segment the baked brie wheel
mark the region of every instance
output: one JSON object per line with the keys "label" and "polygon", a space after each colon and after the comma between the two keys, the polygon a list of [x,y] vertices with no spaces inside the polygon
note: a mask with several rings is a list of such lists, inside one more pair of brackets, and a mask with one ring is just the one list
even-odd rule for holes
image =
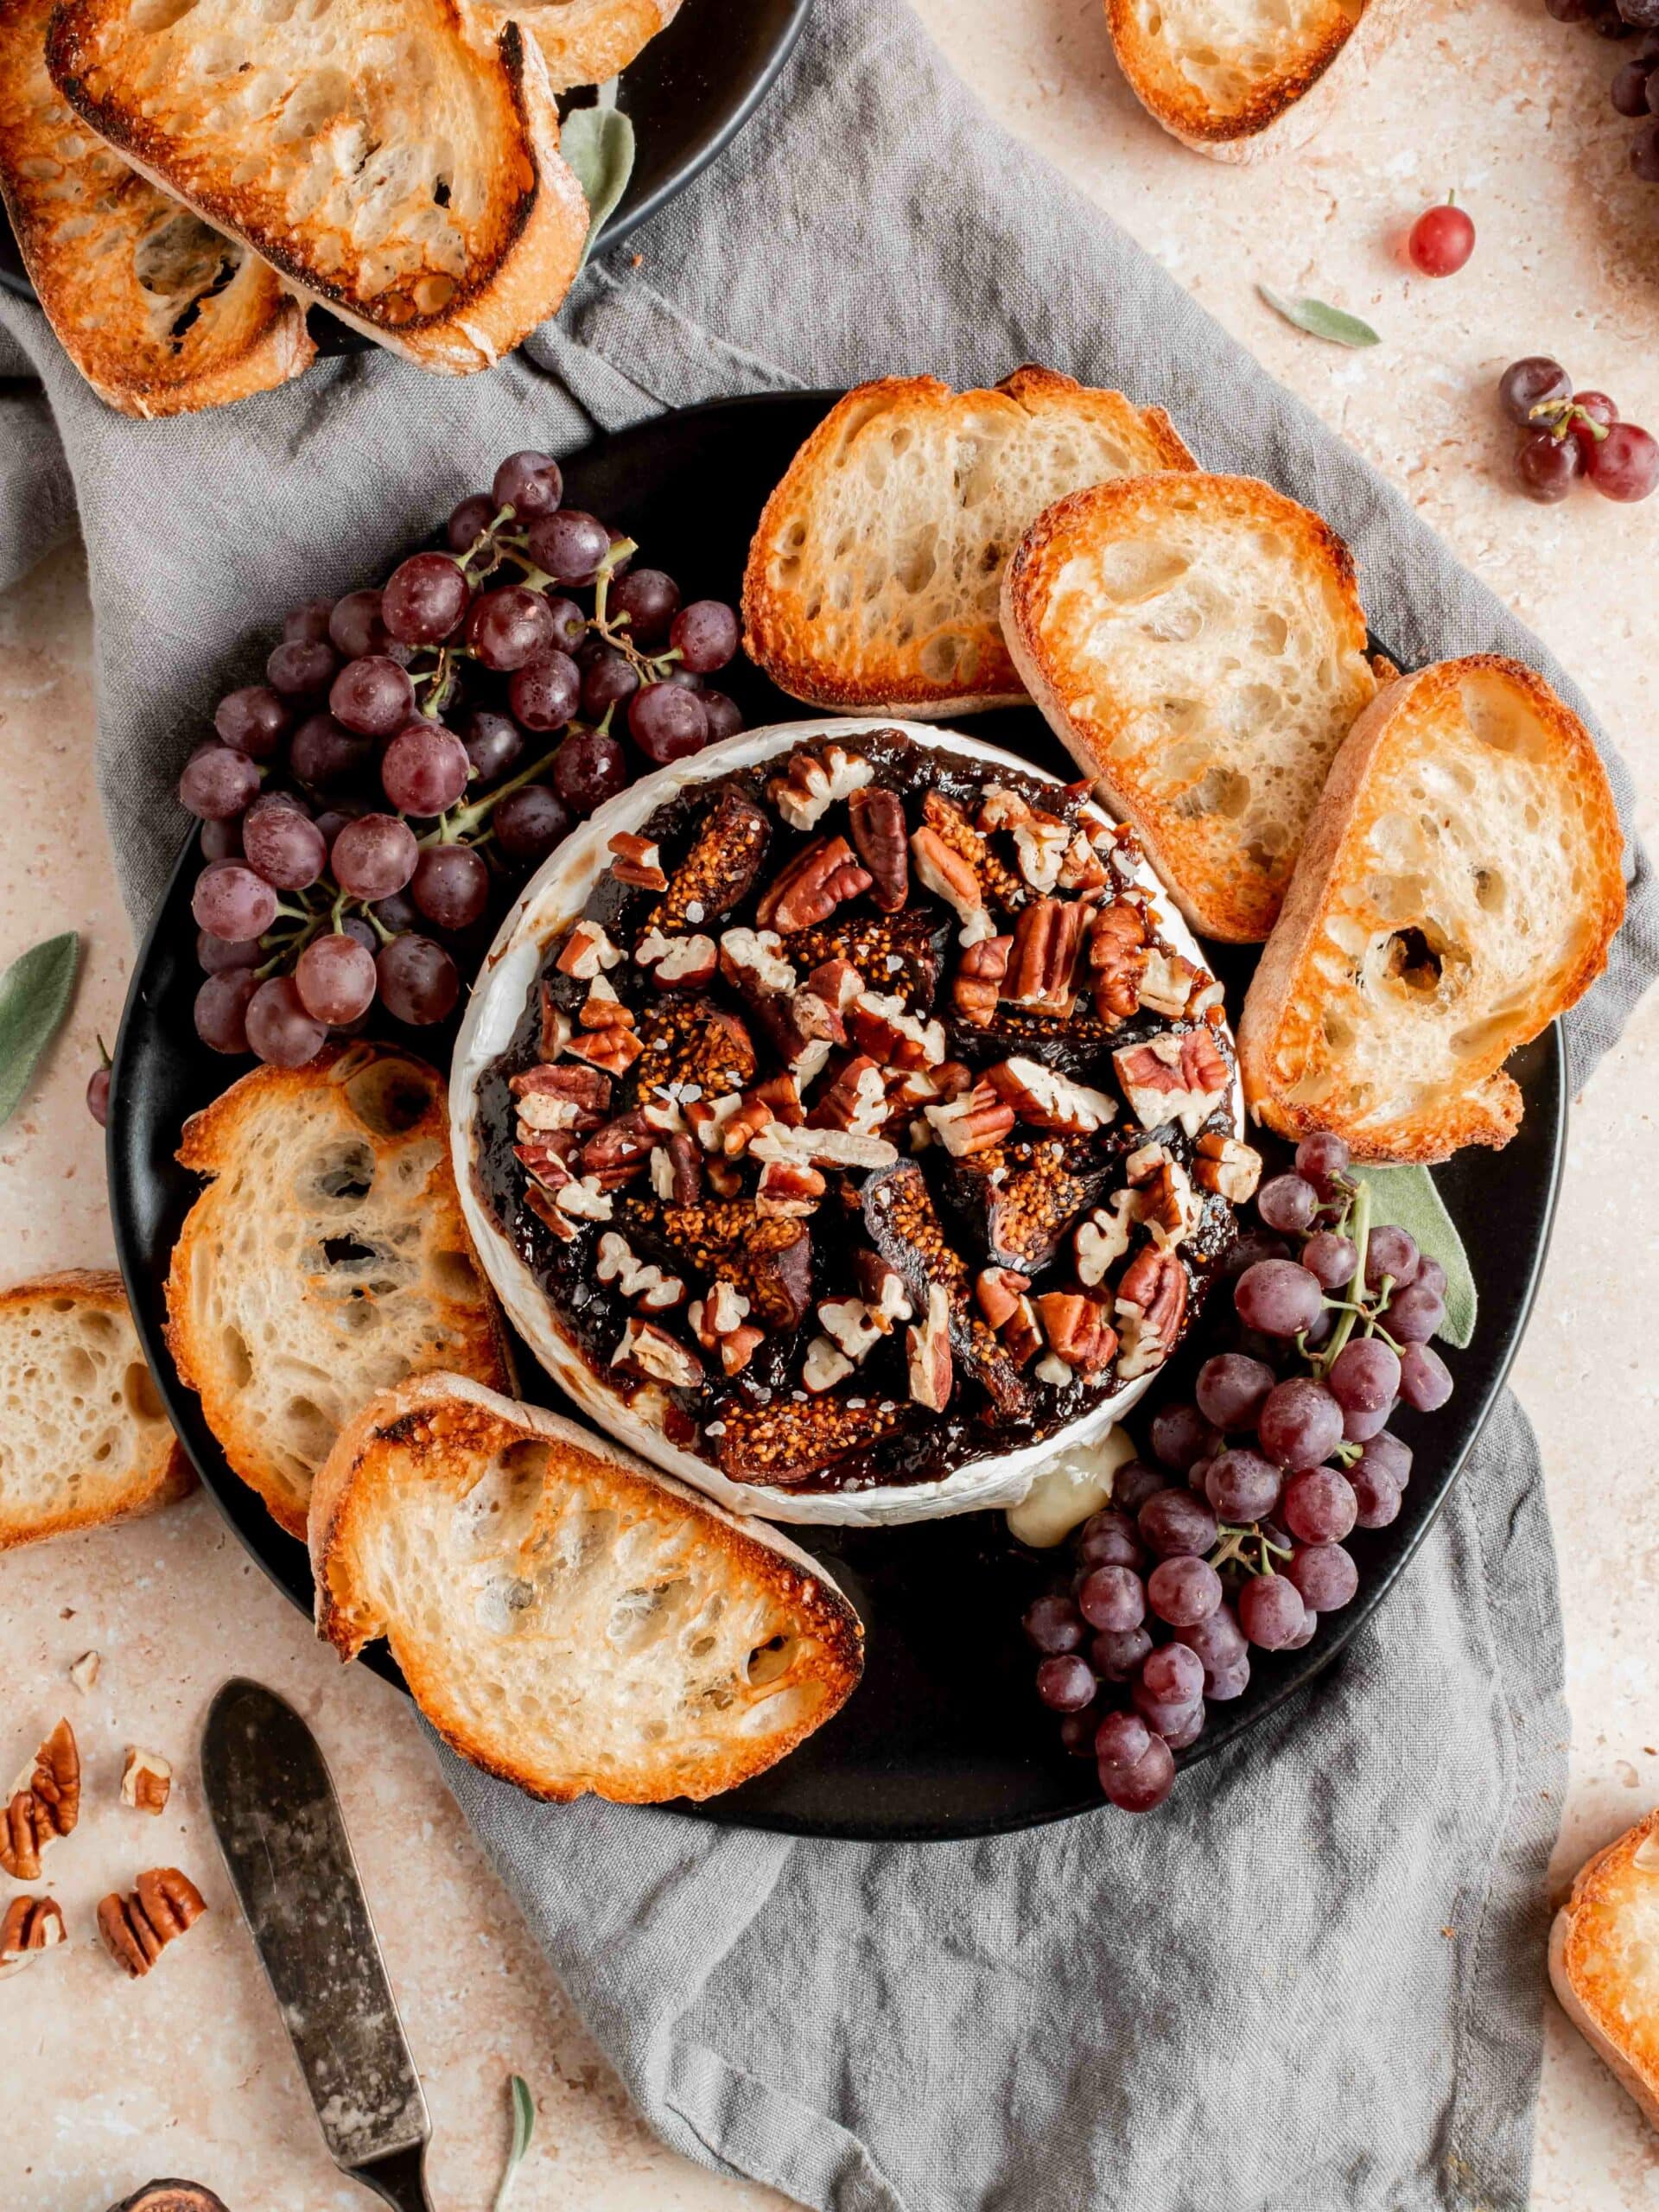
{"label": "baked brie wheel", "polygon": [[1140,1396],[1191,1326],[1259,1162],[1239,1139],[1240,1096],[1220,989],[1134,842],[1090,797],[998,749],[934,727],[869,720],[791,723],[744,734],[646,777],[604,806],[548,860],[508,917],[485,966],[457,1046],[451,1093],[456,1175],[480,1259],[512,1320],[554,1380],[601,1429],[737,1510],[800,1522],[899,1522],[1015,1503],[1060,1451],[1103,1434]]}

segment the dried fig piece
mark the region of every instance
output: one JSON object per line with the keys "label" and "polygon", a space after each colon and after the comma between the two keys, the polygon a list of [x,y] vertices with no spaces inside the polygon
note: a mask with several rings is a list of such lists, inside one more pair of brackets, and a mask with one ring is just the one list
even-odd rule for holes
{"label": "dried fig piece", "polygon": [[772,836],[772,824],[764,810],[736,790],[727,789],[704,818],[683,860],[670,876],[667,891],[646,915],[643,931],[658,930],[666,934],[704,927],[734,910],[753,886]]}
{"label": "dried fig piece", "polygon": [[861,1401],[823,1395],[800,1403],[776,1399],[763,1407],[729,1405],[723,1410],[715,1442],[721,1471],[732,1480],[787,1487],[798,1484],[849,1453],[868,1446],[907,1426],[918,1410],[904,1401],[871,1397]]}
{"label": "dried fig piece", "polygon": [[623,1199],[619,1218],[626,1234],[670,1254],[677,1262],[707,1278],[724,1278],[747,1298],[753,1320],[770,1329],[794,1328],[804,1319],[811,1298],[811,1246],[805,1222],[790,1216],[760,1216],[753,1200],[739,1198],[671,1206],[641,1195]]}
{"label": "dried fig piece", "polygon": [[1051,1263],[1077,1216],[1095,1201],[1111,1178],[1114,1166],[1096,1136],[1054,1136],[1018,1141],[946,1162],[946,1187],[951,1200],[964,1218],[977,1224],[986,1262],[1034,1277]]}
{"label": "dried fig piece", "polygon": [[982,1387],[1004,1418],[1020,1417],[1029,1411],[1029,1395],[1011,1359],[972,1305],[973,1279],[967,1263],[946,1236],[919,1166],[906,1160],[865,1185],[861,1206],[867,1230],[877,1254],[900,1275],[917,1316],[927,1315],[931,1289],[942,1286],[950,1300],[950,1347],[963,1374]]}
{"label": "dried fig piece", "polygon": [[926,1014],[932,1007],[940,971],[942,946],[934,925],[923,912],[912,909],[893,916],[848,916],[796,932],[788,942],[789,957],[805,974],[832,960],[844,960],[859,974],[868,991],[900,997],[910,1013]]}
{"label": "dried fig piece", "polygon": [[638,1033],[644,1047],[631,1073],[633,1098],[642,1103],[664,1091],[711,1100],[745,1090],[753,1081],[757,1063],[753,1044],[742,1019],[707,998],[688,999],[672,995],[647,1007],[641,1014]]}
{"label": "dried fig piece", "polygon": [[1032,893],[1019,875],[1001,859],[988,839],[956,804],[938,791],[929,791],[923,801],[923,823],[936,834],[948,849],[969,865],[980,887],[983,900],[1011,912],[1019,911],[1028,900]]}

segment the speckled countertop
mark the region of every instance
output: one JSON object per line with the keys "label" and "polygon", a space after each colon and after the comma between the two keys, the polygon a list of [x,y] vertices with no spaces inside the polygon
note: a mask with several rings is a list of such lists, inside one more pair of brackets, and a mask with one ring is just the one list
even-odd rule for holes
{"label": "speckled countertop", "polygon": [[[376,1678],[338,1668],[200,1497],[155,1521],[12,1555],[0,1562],[1,1758],[20,1761],[58,1710],[71,1711],[90,1764],[86,1815],[54,1878],[75,1935],[69,1952],[6,1989],[0,2110],[7,2212],[98,2212],[152,2173],[190,2173],[242,2212],[348,2212],[368,2200],[328,2164],[219,1863],[193,1777],[200,1713],[226,1672],[248,1671],[284,1689],[312,1721],[334,1764],[434,2116],[431,2190],[446,2212],[484,2212],[506,2142],[505,2075],[522,2071],[539,2104],[536,2140],[513,2201],[526,2212],[741,2212],[783,2200],[710,2178],[656,2145],[583,2033],[446,1795],[406,1705]],[[1179,149],[1143,117],[1114,72],[1098,0],[919,0],[921,15],[995,116],[1052,159],[1380,468],[1582,678],[1637,775],[1648,837],[1659,833],[1659,627],[1653,613],[1659,505],[1619,509],[1587,494],[1540,510],[1513,494],[1490,387],[1509,358],[1546,350],[1659,427],[1659,194],[1628,177],[1625,125],[1605,103],[1616,49],[1549,22],[1539,0],[1417,0],[1390,49],[1350,84],[1334,120],[1309,150],[1255,168],[1223,168]],[[1659,1095],[1659,1005],[1647,1004],[1573,1116],[1561,1217],[1516,1384],[1541,1438],[1560,1558],[1574,1744],[1556,1882],[1659,1799],[1659,1492],[1651,1317],[1659,1306],[1654,1098]],[[62,926],[86,933],[87,969],[71,1027],[0,1146],[0,1249],[7,1278],[110,1258],[99,1135],[79,1103],[99,1031],[112,1035],[132,952],[89,793],[90,626],[80,564],[65,551],[0,602],[0,959]],[[1659,2202],[1659,2142],[1550,2005],[1534,2202],[1539,2212],[1649,2212]],[[96,1897],[167,1856],[203,1881],[213,1911],[150,1981],[128,1985],[87,1937]],[[1396,245],[1411,217],[1453,185],[1479,226],[1478,254],[1460,277],[1436,285],[1405,274]],[[1281,326],[1254,298],[1256,280],[1337,301],[1371,319],[1388,342],[1366,354],[1336,353]],[[123,1745],[132,1740],[172,1757],[181,1776],[158,1836],[112,1802]],[[91,1645],[105,1662],[90,1700],[68,1687],[68,1663]]]}

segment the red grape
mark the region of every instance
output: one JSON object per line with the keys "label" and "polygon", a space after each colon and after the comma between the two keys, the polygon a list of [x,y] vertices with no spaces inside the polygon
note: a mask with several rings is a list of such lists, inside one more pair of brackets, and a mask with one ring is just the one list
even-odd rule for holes
{"label": "red grape", "polygon": [[1205,1501],[1190,1490],[1167,1488],[1154,1493],[1141,1508],[1137,1519],[1138,1530],[1149,1550],[1160,1558],[1208,1552],[1216,1543],[1218,1533],[1215,1516]]}
{"label": "red grape", "polygon": [[334,603],[327,599],[316,599],[304,602],[289,612],[284,619],[283,638],[284,642],[313,644],[327,642]]}
{"label": "red grape", "polygon": [[630,638],[638,645],[652,645],[665,637],[680,605],[680,591],[675,581],[661,570],[640,567],[613,583],[608,597],[608,611],[613,620],[623,615],[628,616]]}
{"label": "red grape", "polygon": [[1345,1476],[1335,1468],[1322,1465],[1302,1470],[1291,1477],[1285,1487],[1279,1515],[1292,1535],[1302,1542],[1317,1545],[1339,1542],[1353,1529],[1357,1509],[1353,1491]]}
{"label": "red grape", "polygon": [[509,716],[483,709],[473,712],[467,723],[463,741],[469,761],[480,783],[491,783],[507,774],[524,753],[524,733]]}
{"label": "red grape", "polygon": [[1308,1229],[1319,1209],[1321,1196],[1312,1183],[1294,1173],[1286,1173],[1271,1179],[1261,1187],[1257,1198],[1257,1211],[1262,1222],[1274,1230],[1297,1234]]}
{"label": "red grape", "polygon": [[377,984],[376,963],[371,952],[353,938],[342,932],[318,936],[303,950],[296,965],[294,980],[300,1001],[308,1014],[331,1026],[350,1023],[366,1012],[374,999]]}
{"label": "red grape", "polygon": [[1252,1428],[1275,1378],[1273,1370],[1263,1362],[1239,1353],[1230,1352],[1212,1356],[1200,1369],[1197,1382],[1198,1411],[1219,1431]]}
{"label": "red grape", "polygon": [[1076,1538],[1076,1555],[1080,1567],[1085,1570],[1109,1565],[1140,1569],[1146,1557],[1129,1513],[1114,1507],[1103,1508],[1084,1523]]}
{"label": "red grape", "polygon": [[1153,1810],[1168,1798],[1175,1778],[1173,1758],[1166,1743],[1154,1736],[1144,1756],[1132,1766],[1122,1768],[1102,1764],[1097,1769],[1103,1794],[1117,1808],[1137,1813]]}
{"label": "red grape", "polygon": [[260,789],[260,773],[252,758],[224,744],[205,745],[188,761],[179,778],[178,796],[181,805],[201,820],[227,820],[242,813]]}
{"label": "red grape", "polygon": [[224,940],[204,930],[199,930],[196,942],[196,953],[199,963],[206,974],[213,974],[229,969],[252,967],[260,964],[261,952],[256,939],[236,942]]}
{"label": "red grape", "polygon": [[249,1050],[245,1025],[246,1008],[259,984],[251,969],[240,969],[210,974],[200,987],[194,1001],[194,1018],[197,1034],[212,1050],[226,1054],[242,1054]]}
{"label": "red grape", "polygon": [[485,592],[474,603],[467,620],[467,641],[483,666],[497,672],[514,671],[553,645],[553,625],[544,597],[525,588],[514,586]]}
{"label": "red grape", "polygon": [[1193,1623],[1176,1628],[1176,1639],[1197,1654],[1206,1673],[1235,1667],[1247,1656],[1249,1645],[1234,1609],[1224,1602],[1210,1613]]}
{"label": "red grape", "polygon": [[272,690],[285,698],[310,696],[326,691],[339,667],[339,658],[327,642],[284,641],[275,647],[266,661],[267,683]]}
{"label": "red grape", "polygon": [[295,733],[289,748],[289,767],[292,776],[308,789],[321,791],[334,787],[359,773],[373,756],[373,740],[347,729],[331,713],[321,712],[310,715]]}
{"label": "red grape", "polygon": [[1211,1465],[1205,1478],[1205,1491],[1218,1517],[1230,1523],[1249,1526],[1272,1515],[1279,1502],[1282,1484],[1281,1471],[1262,1454],[1250,1449],[1236,1448],[1222,1452]]}
{"label": "red grape", "polygon": [[1443,1297],[1420,1274],[1417,1280],[1391,1297],[1387,1311],[1386,1326],[1390,1336],[1402,1344],[1428,1342],[1445,1322],[1446,1310]]}
{"label": "red grape", "polygon": [[242,861],[229,860],[212,864],[199,876],[193,893],[192,911],[198,925],[219,938],[238,942],[260,938],[276,918],[277,899],[273,887]]}
{"label": "red grape", "polygon": [[477,493],[462,499],[451,512],[446,525],[446,541],[451,551],[460,555],[468,554],[489,526],[499,509],[488,493]]}
{"label": "red grape", "polygon": [[328,858],[327,842],[315,823],[289,803],[285,795],[273,794],[257,802],[249,810],[242,825],[245,860],[265,880],[279,890],[301,890],[311,885],[323,872]]}
{"label": "red grape", "polygon": [[353,897],[379,900],[404,889],[415,872],[419,849],[413,831],[396,816],[372,812],[346,823],[335,838],[330,856],[335,881]]}
{"label": "red grape", "polygon": [[1431,207],[1418,218],[1408,234],[1408,249],[1412,265],[1421,274],[1438,278],[1455,274],[1468,263],[1475,245],[1475,227],[1466,212],[1449,203]]}
{"label": "red grape", "polygon": [[100,1127],[106,1127],[108,1123],[111,1077],[111,1069],[109,1062],[102,1062],[93,1071],[88,1081],[86,1092],[86,1102],[88,1112]]}
{"label": "red grape", "polygon": [[1427,1344],[1408,1344],[1402,1352],[1400,1395],[1406,1404],[1420,1413],[1437,1411],[1452,1395],[1453,1383],[1450,1371],[1440,1356]]}
{"label": "red grape", "polygon": [[1401,1510],[1402,1493],[1398,1485],[1387,1475],[1362,1459],[1349,1471],[1349,1480],[1355,1497],[1357,1509],[1356,1525],[1364,1529],[1376,1529],[1391,1524]]}
{"label": "red grape", "polygon": [[557,794],[575,816],[586,816],[623,789],[629,780],[626,753],[620,741],[611,734],[594,730],[580,730],[565,738],[554,760],[551,781]]}
{"label": "red grape", "polygon": [[[1160,1699],[1140,1679],[1131,1683],[1130,1694],[1134,1708],[1154,1733],[1166,1739],[1181,1733],[1191,1721],[1194,1707],[1201,1698],[1202,1668],[1197,1669],[1201,1689],[1193,1698]],[[1160,1649],[1184,1649],[1184,1646],[1160,1646]],[[1146,1663],[1160,1656],[1155,1650]]]}
{"label": "red grape", "polygon": [[1317,1132],[1299,1142],[1295,1156],[1296,1172],[1314,1185],[1322,1199],[1328,1201],[1338,1195],[1338,1184],[1346,1176],[1351,1162],[1350,1148],[1344,1140],[1330,1132]]}
{"label": "red grape", "polygon": [[1222,1603],[1224,1592],[1220,1577],[1206,1560],[1193,1556],[1179,1556],[1164,1560],[1154,1569],[1146,1586],[1148,1601],[1159,1618],[1173,1627],[1190,1626],[1214,1613]]}
{"label": "red grape", "polygon": [[642,753],[655,764],[664,765],[701,750],[708,740],[707,717],[701,701],[695,694],[665,681],[647,685],[634,694],[628,706],[629,730]]}
{"label": "red grape", "polygon": [[717,690],[706,690],[701,695],[704,709],[709,743],[719,741],[740,732],[744,726],[742,711],[728,696]]}
{"label": "red grape", "polygon": [[1376,1338],[1354,1338],[1346,1344],[1332,1363],[1327,1376],[1327,1387],[1345,1412],[1386,1413],[1398,1395],[1401,1361],[1389,1346]]}
{"label": "red grape", "polygon": [[581,704],[583,714],[594,721],[602,718],[607,710],[630,698],[640,688],[640,678],[634,666],[620,653],[605,652],[591,659],[582,673]]}
{"label": "red grape", "polygon": [[315,1058],[326,1040],[326,1026],[306,1012],[293,976],[275,976],[258,984],[247,1002],[245,1019],[248,1047],[264,1063],[285,1068],[301,1067]]}
{"label": "red grape", "polygon": [[1510,365],[1503,373],[1497,388],[1501,404],[1512,421],[1528,428],[1537,419],[1534,410],[1570,400],[1573,391],[1572,380],[1563,366],[1549,357],[1526,357]]}
{"label": "red grape", "polygon": [[604,523],[582,510],[561,509],[531,523],[528,534],[530,554],[536,563],[556,582],[577,586],[591,583],[610,550],[612,537]]}
{"label": "red grape", "polygon": [[1272,1651],[1290,1648],[1292,1640],[1303,1625],[1306,1608],[1297,1586],[1281,1574],[1252,1578],[1243,1585],[1237,1601],[1239,1623],[1249,1643],[1262,1649]]}
{"label": "red grape", "polygon": [[445,553],[423,552],[404,560],[391,575],[382,593],[381,618],[391,636],[412,647],[437,645],[454,632],[466,614],[471,591],[458,563]]}
{"label": "red grape", "polygon": [[1096,1679],[1086,1662],[1074,1653],[1046,1657],[1037,1669],[1036,1683],[1039,1698],[1052,1710],[1064,1713],[1081,1710],[1093,1700],[1098,1688]]}
{"label": "red grape", "polygon": [[1123,1631],[1140,1626],[1146,1616],[1147,1592],[1138,1574],[1124,1565],[1103,1565],[1086,1575],[1077,1589],[1076,1602],[1077,1611],[1092,1629]]}
{"label": "red grape", "polygon": [[331,613],[328,627],[329,640],[346,659],[353,660],[369,657],[388,657],[403,665],[410,657],[410,648],[391,637],[382,618],[382,594],[377,590],[366,589],[349,593],[335,603]]}
{"label": "red grape", "polygon": [[550,647],[512,674],[509,686],[509,704],[513,716],[524,728],[539,733],[562,728],[575,717],[581,702],[582,677],[574,659],[559,649]]}
{"label": "red grape", "polygon": [[1293,1261],[1263,1260],[1247,1269],[1236,1284],[1233,1300],[1240,1319],[1247,1327],[1276,1338],[1292,1338],[1306,1330],[1323,1310],[1323,1290],[1316,1277]]}
{"label": "red grape", "polygon": [[1090,1640],[1090,1660],[1102,1678],[1119,1683],[1129,1680],[1153,1647],[1151,1635],[1143,1626],[1127,1631],[1099,1631]]}
{"label": "red grape", "polygon": [[689,672],[702,675],[714,672],[729,663],[737,652],[740,638],[738,619],[732,607],[715,600],[693,601],[676,613],[670,628],[670,645],[680,654],[682,666]]}
{"label": "red grape", "polygon": [[347,729],[369,736],[390,736],[409,721],[415,709],[415,691],[406,671],[390,657],[372,655],[349,661],[335,678],[329,692],[329,709]]}
{"label": "red grape", "polygon": [[1379,1289],[1384,1278],[1390,1278],[1396,1289],[1414,1281],[1421,1261],[1418,1247],[1408,1231],[1391,1224],[1381,1224],[1370,1230],[1366,1258],[1366,1282],[1370,1290]]}
{"label": "red grape", "polygon": [[466,788],[471,765],[461,741],[441,724],[418,719],[402,728],[387,747],[381,760],[381,781],[387,798],[398,810],[420,817],[436,817],[458,802]]}
{"label": "red grape", "polygon": [[1117,1470],[1113,1480],[1111,1494],[1114,1507],[1128,1517],[1137,1516],[1141,1507],[1152,1495],[1168,1487],[1168,1476],[1165,1471],[1137,1459],[1127,1462]]}
{"label": "red grape", "polygon": [[1342,1609],[1351,1600],[1357,1587],[1357,1570],[1351,1554],[1337,1543],[1309,1545],[1294,1552],[1284,1573],[1294,1582],[1307,1607],[1321,1613]]}
{"label": "red grape", "polygon": [[1094,1751],[1102,1766],[1121,1770],[1135,1765],[1149,1750],[1153,1738],[1143,1720],[1136,1713],[1117,1711],[1108,1713],[1099,1723],[1094,1738]]}
{"label": "red grape", "polygon": [[440,929],[463,931],[480,918],[489,900],[489,872],[482,857],[474,849],[457,842],[433,846],[423,850],[410,886],[410,898],[423,917]]}
{"label": "red grape", "polygon": [[558,509],[563,495],[562,472],[556,460],[546,453],[526,449],[510,455],[496,469],[492,485],[493,512],[511,505],[518,519],[525,522]]}
{"label": "red grape", "polygon": [[1154,1416],[1150,1427],[1150,1445],[1155,1458],[1164,1465],[1178,1472],[1186,1473],[1198,1459],[1208,1458],[1221,1447],[1222,1439],[1217,1428],[1210,1425],[1196,1406],[1184,1402],[1162,1406]]}
{"label": "red grape", "polygon": [[1327,1459],[1343,1440],[1343,1411],[1330,1393],[1309,1376],[1295,1376],[1276,1385],[1265,1402],[1257,1427],[1262,1451],[1278,1464],[1292,1470],[1316,1466]]}
{"label": "red grape", "polygon": [[1515,463],[1517,479],[1527,495],[1540,504],[1554,504],[1566,498],[1584,470],[1583,449],[1578,439],[1557,436],[1552,430],[1537,428],[1522,438],[1516,448]]}
{"label": "red grape", "polygon": [[292,726],[292,713],[284,700],[268,686],[251,686],[232,692],[219,701],[214,717],[216,733],[225,744],[257,761],[271,758]]}
{"label": "red grape", "polygon": [[1589,446],[1585,468],[1592,483],[1605,496],[1622,503],[1645,499],[1659,483],[1659,441],[1635,424],[1618,421],[1609,429],[1605,439]]}
{"label": "red grape", "polygon": [[1327,1292],[1346,1287],[1352,1281],[1357,1263],[1357,1249],[1350,1239],[1330,1230],[1319,1230],[1307,1239],[1301,1252],[1301,1262]]}
{"label": "red grape", "polygon": [[415,1026],[427,1026],[442,1020],[452,1010],[460,995],[460,976],[452,957],[444,949],[429,938],[412,934],[397,936],[381,950],[377,961],[378,988],[383,1002],[394,1019]]}
{"label": "red grape", "polygon": [[[1150,1698],[1168,1704],[1188,1704],[1202,1694],[1203,1665],[1197,1654],[1179,1640],[1158,1647],[1143,1662],[1139,1681]],[[1189,1560],[1186,1565],[1202,1565]]]}
{"label": "red grape", "polygon": [[570,813],[556,793],[543,785],[531,784],[506,795],[494,809],[492,822],[499,849],[515,861],[540,861],[562,841],[570,828]]}
{"label": "red grape", "polygon": [[1057,1656],[1077,1649],[1084,1639],[1084,1627],[1076,1607],[1070,1599],[1056,1593],[1038,1598],[1027,1611],[1023,1621],[1025,1634],[1035,1649],[1046,1656]]}

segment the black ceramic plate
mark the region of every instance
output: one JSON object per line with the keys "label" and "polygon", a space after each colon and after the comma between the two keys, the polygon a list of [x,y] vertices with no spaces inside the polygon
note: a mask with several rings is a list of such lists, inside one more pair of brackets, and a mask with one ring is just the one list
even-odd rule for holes
{"label": "black ceramic plate", "polygon": [[[636,127],[636,163],[626,192],[601,232],[597,251],[607,251],[654,214],[724,149],[753,113],[780,70],[804,22],[811,0],[685,0],[673,22],[652,41],[620,79],[618,102]],[[363,350],[373,342],[316,308],[309,314],[312,334],[325,354]],[[0,207],[0,286],[32,299],[33,293],[3,210]],[[564,105],[584,105],[592,94],[578,91]]]}
{"label": "black ceramic plate", "polygon": [[[768,1775],[699,1809],[715,1821],[852,1839],[951,1838],[1016,1829],[1099,1806],[1092,1766],[1060,1753],[1052,1720],[1037,1707],[1018,1618],[1051,1571],[1011,1542],[1001,1514],[980,1514],[895,1529],[797,1531],[855,1600],[868,1631],[863,1685],[835,1720]],[[1395,1417],[1417,1454],[1402,1516],[1389,1529],[1351,1540],[1363,1573],[1359,1596],[1296,1656],[1254,1657],[1255,1676],[1243,1699],[1216,1707],[1186,1765],[1234,1739],[1330,1665],[1397,1577],[1433,1521],[1491,1406],[1523,1329],[1548,1235],[1565,1127],[1563,1063],[1554,1029],[1510,1063],[1527,1103],[1521,1132],[1502,1153],[1467,1152],[1439,1173],[1440,1186],[1468,1247],[1481,1298],[1480,1333],[1470,1351],[1446,1354],[1458,1385],[1452,1404],[1433,1421]],[[117,1243],[139,1331],[168,1409],[208,1486],[256,1558],[308,1613],[313,1591],[306,1554],[228,1471],[190,1393],[180,1385],[162,1338],[162,1289],[175,1235],[199,1187],[173,1160],[181,1125],[240,1071],[198,1046],[190,1007],[199,980],[188,899],[198,864],[192,847],[182,861],[138,960],[117,1047],[108,1166]],[[567,465],[569,498],[629,531],[649,558],[699,593],[736,599],[748,537],[766,495],[832,397],[793,395],[715,404],[666,416],[596,444]],[[1069,764],[1035,711],[1018,709],[974,718],[974,732],[1063,772]],[[751,725],[801,714],[753,669],[728,673]],[[1235,1010],[1255,957],[1249,949],[1214,949]],[[530,1393],[560,1402],[527,1351],[521,1370]],[[427,1031],[409,1040],[442,1060],[449,1042]],[[383,1646],[367,1662],[397,1680]]]}

